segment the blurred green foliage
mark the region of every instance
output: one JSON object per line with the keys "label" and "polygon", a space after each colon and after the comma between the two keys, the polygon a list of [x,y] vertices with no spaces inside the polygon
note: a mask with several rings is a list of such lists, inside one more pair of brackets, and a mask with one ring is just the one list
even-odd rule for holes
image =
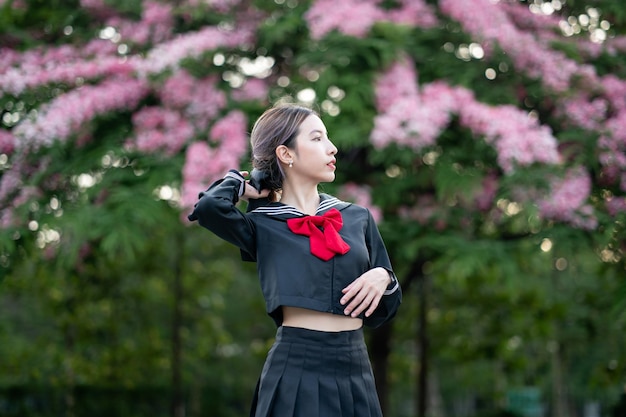
{"label": "blurred green foliage", "polygon": [[[271,90],[272,100],[311,87],[322,100],[333,86],[345,91],[340,116],[324,118],[330,134],[340,149],[341,161],[336,184],[323,186],[331,194],[349,180],[372,187],[373,202],[383,208],[384,220],[380,226],[399,277],[406,286],[405,300],[393,328],[389,373],[389,416],[415,416],[416,375],[422,366],[416,353],[420,307],[427,300],[431,396],[443,399],[442,410],[451,415],[469,400],[475,412],[491,413],[503,407],[508,389],[526,386],[539,387],[547,401],[557,384],[565,385],[571,402],[579,409],[592,400],[608,409],[624,387],[626,366],[623,263],[599,262],[602,248],[613,242],[623,243],[624,226],[587,231],[539,220],[530,207],[497,221],[483,213],[472,212],[464,205],[495,164],[495,151],[453,121],[434,147],[419,154],[394,146],[374,152],[368,140],[375,114],[372,81],[402,50],[417,62],[421,84],[441,80],[472,89],[479,101],[495,105],[511,104],[536,112],[562,142],[576,144],[571,156],[594,170],[593,134],[558,124],[549,107],[550,92],[513,70],[489,82],[483,75],[487,67],[503,63],[513,68],[504,50],[485,60],[466,62],[441,49],[445,42],[456,44],[472,42],[453,22],[428,30],[377,24],[367,38],[355,39],[333,33],[317,43],[310,40],[302,15],[310,2],[289,2],[293,7],[281,7],[279,2],[253,2],[273,15],[260,28],[255,49],[223,53],[273,56],[277,67],[290,73],[290,85]],[[64,182],[63,195],[43,195],[40,201],[62,200],[62,217],[47,209],[26,207],[18,215],[64,231],[64,251],[53,257],[38,249],[37,235],[23,231],[0,237],[10,268],[3,270],[0,291],[0,416],[44,416],[61,414],[151,416],[169,415],[174,369],[179,363],[187,415],[237,416],[246,413],[254,385],[273,336],[273,324],[265,312],[253,265],[240,263],[238,251],[195,225],[188,228],[178,208],[154,196],[159,185],[179,186],[183,154],[168,158],[124,151],[120,145],[131,129],[131,114],[114,114],[91,121],[91,132],[98,140],[79,148],[70,143],[41,150],[50,163],[47,173],[57,173]],[[0,39],[10,47],[26,49],[67,42],[80,43],[95,36],[101,22],[94,21],[73,1],[26,1],[24,8],[12,8],[10,0],[0,7]],[[565,3],[572,15],[596,5],[613,24],[613,32],[624,34],[626,12],[620,0],[571,0]],[[517,184],[543,185],[550,168],[531,167],[502,178],[497,200],[504,204]],[[422,196],[431,194],[438,205],[431,222],[408,221],[396,215],[400,206],[420,206]],[[593,62],[599,73],[625,74],[624,57],[602,55]],[[178,31],[191,30],[224,17],[198,13],[179,20]],[[221,71],[211,66],[212,55],[183,62],[183,67],[198,76]],[[136,19],[140,13],[140,1],[109,1],[109,5]],[[50,99],[52,91],[29,91],[21,98],[31,108]],[[82,173],[98,173],[100,182],[78,193],[75,178]],[[263,109],[253,104],[243,109],[252,121]],[[323,69],[314,84],[300,70]],[[426,164],[422,156],[431,151],[438,153],[436,164]],[[523,87],[531,100],[520,103],[516,92]],[[64,26],[72,25],[73,37],[63,36]],[[429,279],[428,294],[416,281]],[[115,161],[103,168],[103,157]],[[16,99],[4,96],[0,104]]]}

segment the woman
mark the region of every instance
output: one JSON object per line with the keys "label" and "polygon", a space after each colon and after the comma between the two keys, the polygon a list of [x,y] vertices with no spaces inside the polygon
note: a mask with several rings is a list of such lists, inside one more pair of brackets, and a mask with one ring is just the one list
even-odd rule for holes
{"label": "woman", "polygon": [[[318,192],[318,184],[335,180],[337,149],[330,140],[323,122],[313,110],[299,105],[285,104],[268,109],[256,122],[251,133],[253,173],[247,181],[248,172],[232,170],[203,193],[189,218],[240,248],[243,259],[256,262],[267,311],[278,327],[275,342],[268,355],[253,400],[251,417],[377,417],[382,415],[362,331],[362,325],[376,327],[393,318],[401,301],[401,291],[391,267],[388,255],[374,220],[367,209]],[[249,200],[246,214],[235,206],[240,199]]]}

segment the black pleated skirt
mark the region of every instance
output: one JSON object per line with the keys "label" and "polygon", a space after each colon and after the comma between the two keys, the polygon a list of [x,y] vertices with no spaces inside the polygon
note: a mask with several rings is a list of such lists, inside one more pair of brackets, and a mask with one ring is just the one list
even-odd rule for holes
{"label": "black pleated skirt", "polygon": [[382,414],[362,329],[352,331],[328,332],[289,327],[278,327],[276,340],[269,352],[256,389],[251,409],[251,417],[382,417]]}

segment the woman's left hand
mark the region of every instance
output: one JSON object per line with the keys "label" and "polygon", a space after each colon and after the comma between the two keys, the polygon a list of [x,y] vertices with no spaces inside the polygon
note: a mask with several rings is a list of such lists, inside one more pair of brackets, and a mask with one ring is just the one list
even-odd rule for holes
{"label": "woman's left hand", "polygon": [[391,278],[388,271],[382,267],[377,267],[366,272],[360,276],[349,285],[342,290],[344,295],[339,302],[343,305],[347,305],[344,311],[344,314],[356,317],[364,311],[367,318],[375,311],[387,287],[391,283]]}
{"label": "woman's left hand", "polygon": [[[264,189],[266,190],[258,190],[251,185],[249,180],[245,180],[244,192],[240,198],[245,201],[249,201],[250,199],[254,199],[265,198],[269,196],[270,190]],[[244,178],[249,175],[249,171],[238,171]]]}

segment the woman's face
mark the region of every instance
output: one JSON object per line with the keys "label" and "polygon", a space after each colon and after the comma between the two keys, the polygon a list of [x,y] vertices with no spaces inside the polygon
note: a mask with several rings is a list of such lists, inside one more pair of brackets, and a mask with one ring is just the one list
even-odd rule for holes
{"label": "woman's face", "polygon": [[328,137],[325,126],[320,118],[315,115],[310,115],[300,125],[298,134],[295,139],[295,146],[293,154],[293,166],[286,168],[288,176],[293,179],[298,178],[305,181],[309,181],[317,183],[334,181],[335,177],[336,161],[335,157],[337,149]]}

